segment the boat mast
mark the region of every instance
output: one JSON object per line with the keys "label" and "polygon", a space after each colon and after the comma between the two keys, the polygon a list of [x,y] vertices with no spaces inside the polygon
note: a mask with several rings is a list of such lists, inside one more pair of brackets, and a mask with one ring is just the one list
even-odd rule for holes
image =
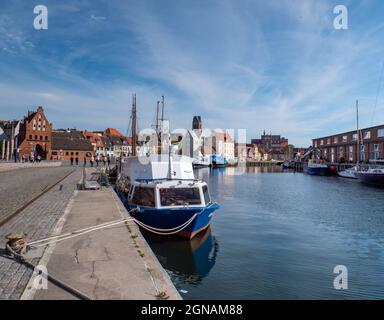
{"label": "boat mast", "polygon": [[135,156],[136,156],[136,151],[137,133],[137,123],[136,104],[136,94],[133,94],[132,97],[132,116],[131,114],[132,120],[132,130],[131,134],[132,138],[132,155]]}
{"label": "boat mast", "polygon": [[162,95],[161,104],[161,117],[160,126],[159,143],[159,154],[163,153],[162,152],[163,147],[163,143],[164,127],[164,95]]}
{"label": "boat mast", "polygon": [[360,161],[360,144],[359,127],[359,115],[358,104],[358,100],[356,100],[356,105],[357,127],[357,158],[356,156],[357,163],[356,161],[357,165],[358,165]]}

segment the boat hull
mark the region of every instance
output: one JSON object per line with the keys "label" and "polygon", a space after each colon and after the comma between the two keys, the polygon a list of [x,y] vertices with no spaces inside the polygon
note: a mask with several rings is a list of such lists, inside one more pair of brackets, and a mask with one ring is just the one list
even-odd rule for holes
{"label": "boat hull", "polygon": [[357,172],[355,175],[359,181],[365,184],[380,187],[384,187],[384,173],[382,174],[373,173],[361,172]]}
{"label": "boat hull", "polygon": [[128,210],[138,208],[138,211],[131,213],[131,216],[149,227],[159,229],[170,229],[178,227],[182,225],[193,217],[194,214],[198,214],[193,221],[176,235],[186,238],[191,239],[196,235],[207,228],[209,226],[215,210],[219,209],[219,205],[217,203],[213,203],[204,208],[198,207],[162,209],[143,207],[139,207],[136,205],[131,204],[119,194],[121,199]]}
{"label": "boat hull", "polygon": [[338,176],[343,178],[352,179],[357,179],[356,175],[355,177],[355,172],[349,171],[340,171],[339,173],[338,171]]}
{"label": "boat hull", "polygon": [[212,155],[211,159],[212,167],[226,167],[228,165],[228,161],[223,157],[219,155]]}
{"label": "boat hull", "polygon": [[334,166],[313,166],[307,165],[309,166],[304,167],[304,172],[310,175],[321,176],[330,176],[335,175],[336,171]]}

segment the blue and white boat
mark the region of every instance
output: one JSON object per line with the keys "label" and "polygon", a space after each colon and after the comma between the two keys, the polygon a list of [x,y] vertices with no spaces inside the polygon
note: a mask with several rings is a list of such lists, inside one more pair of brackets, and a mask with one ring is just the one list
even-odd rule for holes
{"label": "blue and white boat", "polygon": [[211,157],[211,162],[213,167],[224,167],[228,165],[228,163],[227,159],[223,156],[219,154],[213,154]]}
{"label": "blue and white boat", "polygon": [[163,155],[151,155],[147,157],[130,157],[122,159],[121,170],[117,181],[116,190],[127,208],[132,211],[131,216],[135,218],[140,226],[152,232],[164,235],[176,234],[191,239],[197,234],[207,228],[210,224],[214,211],[218,209],[219,205],[211,201],[207,183],[203,181],[195,179],[192,166],[192,159],[185,156],[174,156],[162,154]]}
{"label": "blue and white boat", "polygon": [[307,165],[304,166],[304,172],[305,172],[310,175],[324,176],[328,176],[333,175],[336,173],[336,168],[333,166],[328,166],[327,164],[323,163],[318,163],[311,161],[309,161]]}

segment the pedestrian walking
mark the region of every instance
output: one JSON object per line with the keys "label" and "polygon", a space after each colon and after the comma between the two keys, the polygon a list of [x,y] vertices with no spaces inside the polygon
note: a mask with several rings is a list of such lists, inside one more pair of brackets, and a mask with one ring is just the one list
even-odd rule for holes
{"label": "pedestrian walking", "polygon": [[76,167],[77,165],[78,167],[79,159],[77,156],[75,159]]}
{"label": "pedestrian walking", "polygon": [[107,158],[108,168],[110,165],[110,157],[108,154]]}
{"label": "pedestrian walking", "polygon": [[105,167],[106,163],[105,156],[103,156],[102,159],[104,167]]}
{"label": "pedestrian walking", "polygon": [[72,157],[70,157],[70,162],[72,167],[73,165],[74,158]]}
{"label": "pedestrian walking", "polygon": [[90,160],[91,167],[93,167],[94,159],[93,155]]}
{"label": "pedestrian walking", "polygon": [[84,161],[83,166],[86,167],[87,161],[86,157],[84,157]]}
{"label": "pedestrian walking", "polygon": [[100,166],[99,165],[99,159],[100,161],[99,156],[98,154],[96,157],[96,167]]}

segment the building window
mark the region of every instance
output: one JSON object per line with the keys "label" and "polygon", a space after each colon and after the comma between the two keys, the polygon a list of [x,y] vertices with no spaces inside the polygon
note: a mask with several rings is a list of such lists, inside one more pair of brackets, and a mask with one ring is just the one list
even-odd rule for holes
{"label": "building window", "polygon": [[35,140],[39,139],[38,138],[37,134],[36,136],[35,134]]}
{"label": "building window", "polygon": [[352,140],[355,141],[357,141],[357,137],[358,137],[357,133],[354,133],[352,136]]}
{"label": "building window", "polygon": [[45,140],[48,140],[48,136],[45,136]]}
{"label": "building window", "polygon": [[380,159],[380,144],[374,144],[374,148],[373,148],[374,150],[373,155],[373,159],[376,160]]}
{"label": "building window", "polygon": [[40,140],[43,140],[43,138],[44,137],[40,136]]}
{"label": "building window", "polygon": [[74,152],[71,152],[71,156],[75,155],[74,154]]}
{"label": "building window", "polygon": [[67,157],[69,154],[69,152],[64,153],[66,154]]}
{"label": "building window", "polygon": [[349,157],[348,157],[350,162],[354,161],[353,160],[353,146],[349,146]]}
{"label": "building window", "polygon": [[384,129],[378,129],[377,132],[377,137],[384,137]]}
{"label": "building window", "polygon": [[32,139],[32,135],[29,135],[29,139]]}
{"label": "building window", "polygon": [[334,143],[337,144],[338,142],[338,137],[334,137]]}
{"label": "building window", "polygon": [[371,132],[369,131],[365,131],[364,134],[364,139],[370,139],[371,137]]}
{"label": "building window", "polygon": [[346,136],[345,134],[342,138],[343,142],[347,142],[348,140],[347,134]]}
{"label": "building window", "polygon": [[79,154],[79,152],[76,152],[77,157]]}
{"label": "building window", "polygon": [[365,145],[361,145],[360,148],[360,159],[361,161],[365,161]]}
{"label": "building window", "polygon": [[321,147],[322,146],[324,145],[324,141],[322,139],[320,142]]}
{"label": "building window", "polygon": [[329,138],[328,137],[327,142],[328,145],[331,144],[331,139]]}

